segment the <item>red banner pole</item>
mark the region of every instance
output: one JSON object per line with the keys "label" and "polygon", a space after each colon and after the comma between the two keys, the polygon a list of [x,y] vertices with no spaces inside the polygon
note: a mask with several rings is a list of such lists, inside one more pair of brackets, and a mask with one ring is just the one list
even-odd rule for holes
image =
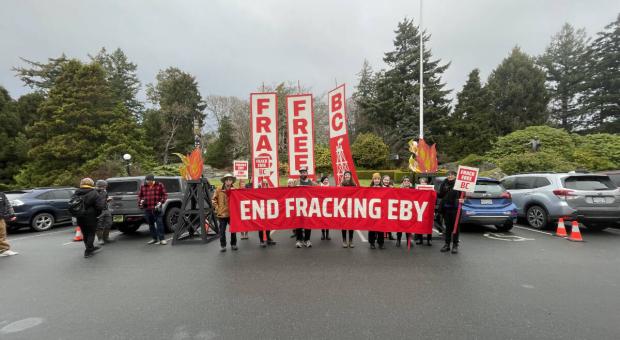
{"label": "red banner pole", "polygon": [[457,213],[453,230],[453,235],[455,235],[456,234],[459,223],[461,211],[462,204],[461,201],[464,197],[465,196],[465,192],[461,192],[460,198],[459,199],[459,203]]}

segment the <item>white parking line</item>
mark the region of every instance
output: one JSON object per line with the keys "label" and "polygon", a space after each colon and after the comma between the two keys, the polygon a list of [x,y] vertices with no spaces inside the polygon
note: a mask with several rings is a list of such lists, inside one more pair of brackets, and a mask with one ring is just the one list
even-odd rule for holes
{"label": "white parking line", "polygon": [[356,232],[361,239],[363,243],[364,242],[366,243],[368,242],[366,238],[365,238],[363,234],[360,230],[356,230]]}
{"label": "white parking line", "polygon": [[530,231],[539,233],[548,235],[550,236],[554,236],[554,234],[552,233],[547,232],[534,229],[526,227],[518,226],[514,226],[514,228],[516,228]]}

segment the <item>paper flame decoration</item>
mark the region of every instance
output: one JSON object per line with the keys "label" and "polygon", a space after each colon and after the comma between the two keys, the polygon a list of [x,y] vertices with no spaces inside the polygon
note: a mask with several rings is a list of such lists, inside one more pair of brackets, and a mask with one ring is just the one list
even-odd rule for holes
{"label": "paper flame decoration", "polygon": [[436,145],[429,146],[424,140],[425,139],[420,139],[420,141],[416,142],[413,140],[409,141],[409,150],[412,154],[409,160],[409,167],[413,172],[420,173],[432,173],[438,170],[437,154],[436,149]]}
{"label": "paper flame decoration", "polygon": [[183,164],[179,167],[180,173],[183,178],[187,180],[197,180],[201,178],[203,170],[203,160],[201,151],[198,147],[189,154],[187,156],[179,153],[173,153],[180,158]]}

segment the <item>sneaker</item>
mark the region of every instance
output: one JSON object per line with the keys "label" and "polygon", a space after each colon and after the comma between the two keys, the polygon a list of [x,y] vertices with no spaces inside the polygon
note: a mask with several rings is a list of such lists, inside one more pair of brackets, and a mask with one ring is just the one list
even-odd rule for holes
{"label": "sneaker", "polygon": [[166,240],[162,240],[158,243],[161,245],[166,245],[167,243],[167,241]]}
{"label": "sneaker", "polygon": [[155,244],[158,243],[158,240],[152,239],[154,240],[150,240],[148,243],[147,241],[147,245]]}
{"label": "sneaker", "polygon": [[343,242],[342,245],[343,248],[348,248],[348,243],[347,242]]}
{"label": "sneaker", "polygon": [[309,248],[313,246],[312,245],[311,241],[305,241],[305,247]]}
{"label": "sneaker", "polygon": [[450,251],[450,245],[448,244],[444,245],[440,250],[440,252],[446,252]]}
{"label": "sneaker", "polygon": [[452,254],[457,254],[458,252],[458,246],[459,248],[458,244],[454,244],[451,251]]}
{"label": "sneaker", "polygon": [[302,242],[301,241],[297,241],[296,244],[296,248],[301,248],[302,246]]}
{"label": "sneaker", "polygon": [[265,242],[261,241],[260,243],[260,247],[265,248],[267,245]]}
{"label": "sneaker", "polygon": [[349,241],[348,246],[350,248],[354,248],[355,247],[352,241]]}
{"label": "sneaker", "polygon": [[0,257],[10,256],[17,255],[20,253],[11,250],[7,250],[5,251],[1,253],[0,252]]}
{"label": "sneaker", "polygon": [[227,248],[226,250],[226,246],[221,246],[220,251],[221,252],[226,252]]}
{"label": "sneaker", "polygon": [[231,245],[231,250],[236,251],[238,250],[238,247],[235,245]]}

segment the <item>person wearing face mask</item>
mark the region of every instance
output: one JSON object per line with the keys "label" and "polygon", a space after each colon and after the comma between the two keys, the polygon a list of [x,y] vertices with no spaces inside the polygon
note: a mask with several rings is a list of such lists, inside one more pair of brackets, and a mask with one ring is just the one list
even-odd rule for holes
{"label": "person wearing face mask", "polygon": [[[343,228],[342,233],[342,241],[343,239],[342,247],[345,248],[354,248],[353,237],[354,230],[353,229],[345,230]],[[348,170],[344,172],[343,176],[343,180],[340,185],[344,187],[354,187],[356,186],[352,179],[352,173]],[[347,239],[347,233],[348,235],[348,242]]]}
{"label": "person wearing face mask", "polygon": [[[370,249],[376,249],[375,243],[377,243],[380,249],[385,249],[384,244],[384,239],[385,233],[383,232],[372,231],[368,231],[368,238],[370,246]],[[373,173],[370,187],[383,187],[381,176],[379,173]],[[389,183],[389,176],[388,181]]]}
{"label": "person wearing face mask", "polygon": [[167,199],[167,193],[164,184],[155,181],[153,174],[149,174],[145,178],[146,183],[141,186],[138,197],[138,204],[140,208],[144,210],[144,215],[145,219],[148,224],[152,239],[148,244],[157,244],[164,245],[167,243],[165,239],[162,215],[162,206]]}
{"label": "person wearing face mask", "polygon": [[[221,188],[217,188],[213,198],[213,203],[219,223],[220,239],[220,252],[225,252],[227,243],[226,234],[226,229],[230,222],[229,208],[229,204],[227,192],[234,189],[233,185],[236,179],[231,173],[224,175],[221,180],[223,184]],[[237,249],[237,240],[236,233],[230,233],[230,240],[231,250],[236,251]]]}
{"label": "person wearing face mask", "polygon": [[442,183],[439,190],[438,196],[441,200],[440,208],[445,224],[446,229],[444,233],[445,237],[445,245],[441,248],[440,252],[446,252],[450,251],[454,254],[458,253],[459,241],[459,228],[457,228],[457,232],[453,235],[458,207],[460,199],[460,192],[454,189],[456,175],[456,171],[449,171],[446,179]]}
{"label": "person wearing face mask", "polygon": [[[330,179],[326,176],[322,176],[320,180],[320,186],[323,187],[327,187],[330,185],[329,180]],[[331,240],[330,236],[329,235],[329,229],[321,229],[322,237],[321,235],[321,240]]]}

